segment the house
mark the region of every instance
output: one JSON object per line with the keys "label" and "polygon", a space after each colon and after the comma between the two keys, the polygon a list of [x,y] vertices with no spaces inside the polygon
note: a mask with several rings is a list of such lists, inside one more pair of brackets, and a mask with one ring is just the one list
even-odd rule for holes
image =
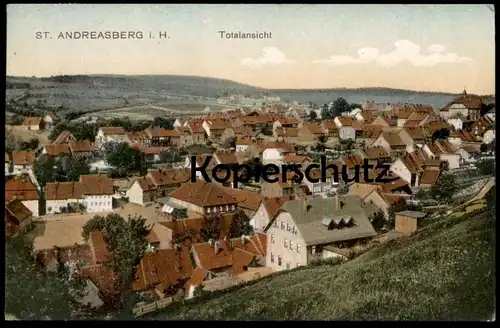
{"label": "house", "polygon": [[416,232],[418,228],[419,223],[426,215],[425,213],[416,211],[404,211],[395,213],[395,231],[401,233],[406,234],[410,234]]}
{"label": "house", "polygon": [[69,148],[72,155],[76,157],[87,157],[91,156],[95,149],[94,148],[88,140],[81,140],[79,141],[70,141],[69,144]]}
{"label": "house", "polygon": [[473,162],[475,162],[478,157],[479,157],[481,153],[480,146],[478,145],[463,145],[463,146],[457,149],[456,151],[460,156],[462,165],[463,164]]}
{"label": "house", "polygon": [[175,129],[179,132],[180,138],[180,146],[185,146],[192,145],[194,142],[191,132],[187,126],[183,126],[181,127],[176,127]]}
{"label": "house", "polygon": [[322,137],[326,137],[326,133],[323,129],[319,123],[303,123],[301,127],[298,130],[298,134],[297,136],[300,141],[303,141],[316,142]]}
{"label": "house", "polygon": [[203,144],[205,141],[207,135],[203,126],[203,120],[189,120],[186,125],[189,129],[190,132],[192,136],[193,142],[195,144]]}
{"label": "house", "polygon": [[114,143],[126,142],[125,133],[127,132],[121,127],[100,127],[96,135],[95,140],[96,146],[99,147],[108,142],[116,142]]}
{"label": "house", "polygon": [[238,164],[238,160],[236,156],[230,151],[218,151],[214,153],[213,158],[215,160],[217,165],[220,164],[229,165]]}
{"label": "house", "polygon": [[145,132],[143,131],[135,131],[131,132],[125,132],[123,140],[128,143],[130,145],[138,144],[140,145],[144,145],[148,144],[149,139]]}
{"label": "house", "polygon": [[135,144],[131,146],[131,147],[140,151],[141,154],[143,154],[145,161],[149,163],[155,163],[160,162],[161,158],[161,154],[167,151],[169,149],[166,147],[159,147],[157,146],[147,147],[140,144]]}
{"label": "house", "polygon": [[[321,169],[317,168],[310,169],[309,171],[303,170],[305,178],[302,183],[307,189],[307,194],[312,195],[320,195],[324,196],[328,193],[337,189],[339,185],[339,181],[335,181],[334,169],[330,167],[332,163],[327,166],[326,172],[325,181],[322,180]],[[341,167],[337,164],[333,164],[337,166],[340,177],[341,171]],[[309,172],[307,177],[306,172]]]}
{"label": "house", "polygon": [[5,222],[5,237],[12,237],[16,235],[20,232],[27,231],[30,225],[31,225],[33,213],[20,200],[14,199],[6,202],[5,207],[5,214],[4,218]]}
{"label": "house", "polygon": [[399,158],[394,161],[391,166],[390,171],[408,183],[412,187],[418,187],[420,184],[420,179],[422,175],[425,170],[430,168],[440,170],[442,166],[441,160],[437,159],[437,160],[430,158],[425,151],[418,149],[416,151],[410,152]]}
{"label": "house", "polygon": [[397,127],[397,118],[393,116],[389,117],[386,115],[379,115],[369,124],[374,125],[380,126],[385,128],[396,127]]}
{"label": "house", "polygon": [[39,217],[39,201],[40,197],[37,190],[36,185],[24,176],[17,176],[13,177],[6,178],[5,191],[5,201],[19,200],[31,211],[34,217]]}
{"label": "house", "polygon": [[334,120],[325,120],[321,122],[321,126],[323,130],[324,130],[328,138],[338,138],[339,136],[339,130]]}
{"label": "house", "polygon": [[289,195],[295,195],[298,197],[300,197],[307,194],[308,188],[304,183],[304,180],[302,183],[298,183],[293,180],[295,173],[288,170],[286,177],[286,181],[284,181],[282,174],[275,176],[270,176],[271,179],[275,178],[279,179],[274,183],[263,181],[261,185],[261,195],[268,198],[281,197]]}
{"label": "house", "polygon": [[34,165],[36,156],[35,152],[29,151],[15,151],[11,153],[13,165],[13,173],[16,174],[29,171],[29,170],[33,170]]}
{"label": "house", "polygon": [[184,125],[187,121],[181,118],[176,118],[173,124],[173,126],[174,128],[183,127]]}
{"label": "house", "polygon": [[191,212],[202,214],[233,212],[237,210],[238,201],[228,193],[226,188],[214,183],[208,183],[198,179],[196,182],[189,182],[185,183],[180,187],[170,193],[170,199],[173,203],[186,209]]}
{"label": "house", "polygon": [[464,117],[475,116],[479,116],[485,104],[480,96],[474,95],[469,94],[464,90],[463,94],[459,96],[449,103],[442,109],[440,111],[440,117],[446,120],[459,114]]}
{"label": "house", "polygon": [[286,150],[279,148],[266,148],[262,153],[262,162],[264,165],[269,164],[273,164],[280,165],[284,163],[283,161],[284,157],[288,155],[289,154]]}
{"label": "house", "polygon": [[226,187],[222,187],[222,190],[226,192],[230,196],[236,200],[237,204],[237,208],[243,212],[248,218],[252,218],[255,214],[259,208],[260,204],[264,198],[260,193],[253,192],[246,190]]}
{"label": "house", "polygon": [[453,146],[450,142],[442,140],[438,140],[433,143],[428,143],[424,145],[423,150],[429,157],[439,159],[443,161],[446,161],[449,169],[455,169],[459,168],[460,164],[460,159],[461,159],[459,154],[455,153],[457,147]]}
{"label": "house", "polygon": [[352,196],[337,196],[333,198],[320,198],[293,200],[284,203],[267,231],[269,237],[266,261],[266,265],[278,271],[308,265],[315,261],[335,257],[346,257],[350,248],[376,235],[375,231],[368,218],[372,214],[376,212],[376,207],[368,205],[363,205],[358,197]]}
{"label": "house", "polygon": [[75,141],[76,139],[70,131],[64,130],[59,135],[52,143],[53,144],[67,144],[71,141]]}
{"label": "house", "polygon": [[79,181],[75,182],[63,182],[47,183],[45,186],[46,212],[48,214],[62,213],[68,211],[84,211],[88,213],[111,212],[113,208],[113,201],[114,189],[113,180],[106,177],[105,175],[96,174],[94,175],[81,175]]}
{"label": "house", "polygon": [[22,124],[23,128],[27,130],[38,131],[43,129],[44,127],[44,122],[42,117],[25,117],[23,122]]}
{"label": "house", "polygon": [[[190,247],[192,243],[201,242],[200,232],[204,226],[204,217],[199,217],[197,218],[191,218],[176,220],[171,220],[154,223],[147,236],[148,243],[153,249],[158,250],[175,248],[175,244],[181,244],[184,246]],[[182,238],[182,242],[178,237],[180,236],[184,237],[189,235],[189,238]]]}
{"label": "house", "polygon": [[54,112],[50,111],[43,117],[43,118],[44,125],[49,128],[54,126],[55,124],[59,119],[57,115]]}
{"label": "house", "polygon": [[[277,127],[273,132],[273,137],[280,141],[296,142],[299,141],[299,130],[301,129],[295,128],[287,128]],[[306,132],[306,135],[308,135],[310,139],[315,138]]]}
{"label": "house", "polygon": [[493,121],[486,116],[482,116],[472,124],[470,132],[478,139],[483,139],[485,132],[490,130],[494,130],[495,126],[495,125],[494,121]]}
{"label": "house", "polygon": [[[295,153],[294,146],[290,143],[283,141],[276,141],[272,142],[272,141],[257,140],[250,144],[247,150],[252,158],[261,158],[261,156],[264,161],[263,154],[264,150],[269,149],[274,149],[279,150],[283,156],[286,155],[290,155]],[[277,153],[274,151],[270,152],[267,154]],[[275,158],[277,156],[273,155],[271,157]]]}
{"label": "house", "polygon": [[267,242],[267,235],[257,233],[251,237],[247,236],[242,236],[238,238],[218,240],[214,240],[204,243],[194,244],[191,249],[191,253],[196,269],[202,269],[208,271],[214,276],[222,277],[222,274],[228,274],[231,276],[235,276],[247,271],[249,267],[257,267],[265,265]]}
{"label": "house", "polygon": [[379,136],[373,143],[371,146],[380,146],[384,148],[390,155],[390,156],[395,158],[400,156],[404,154],[408,149],[407,145],[403,141],[399,135],[395,132],[382,132]]}
{"label": "house", "polygon": [[278,128],[286,128],[284,129],[293,128],[298,128],[300,122],[296,119],[292,117],[279,117],[277,120],[276,119],[272,125],[272,127],[273,131],[277,129]]}
{"label": "house", "polygon": [[237,139],[236,144],[236,152],[243,152],[248,150],[250,146],[254,141],[255,140],[249,139]]}
{"label": "house", "polygon": [[289,113],[289,116],[294,118],[295,119],[299,122],[304,122],[308,120],[309,116],[308,112],[305,109],[301,108],[294,108],[296,109],[292,109]]}
{"label": "house", "polygon": [[419,187],[424,188],[429,188],[433,186],[437,181],[442,171],[441,170],[434,167],[428,167],[430,168],[425,168],[420,177],[419,182]]}
{"label": "house", "polygon": [[70,149],[68,144],[59,144],[51,143],[53,144],[48,144],[43,146],[42,153],[48,155],[48,156],[57,157],[63,154],[67,154],[69,155],[71,154]]}
{"label": "house", "polygon": [[289,164],[292,165],[301,165],[301,167],[305,169],[308,165],[312,163],[312,158],[307,156],[295,155],[285,155],[283,158],[283,163]]}
{"label": "house", "polygon": [[355,183],[349,186],[348,195],[356,196],[360,198],[364,203],[368,204],[372,204],[382,211],[387,219],[388,218],[389,212],[389,208],[395,204],[400,202],[404,202],[409,199],[410,199],[411,195],[406,194],[402,193],[389,193],[385,192],[382,186],[376,184],[366,183]]}
{"label": "house", "polygon": [[210,119],[205,119],[202,124],[203,127],[208,138],[215,139],[220,138],[223,134],[226,129],[231,127],[230,123],[228,120],[220,118],[208,118]]}
{"label": "house", "polygon": [[261,201],[259,207],[250,221],[250,225],[253,227],[254,231],[266,232],[270,222],[275,216],[278,212],[282,205],[287,201],[296,199],[294,195],[288,195],[286,196],[280,197],[266,198]]}
{"label": "house", "polygon": [[357,135],[359,135],[363,129],[362,126],[356,118],[344,116],[338,116],[333,119],[336,125],[339,130],[339,138],[343,140],[348,139],[355,139]]}
{"label": "house", "polygon": [[254,134],[251,128],[247,127],[228,127],[230,128],[226,128],[220,138],[221,142],[225,142],[230,138],[235,138],[236,140],[241,139],[246,139],[253,138]]}
{"label": "house", "polygon": [[136,267],[135,273],[135,277],[132,283],[132,290],[135,292],[141,292],[152,291],[154,295],[161,299],[175,294],[182,289],[193,273],[193,265],[191,261],[189,248],[185,247],[180,248],[157,250],[145,253]]}
{"label": "house", "polygon": [[479,140],[468,131],[464,130],[456,130],[451,132],[447,140],[453,145],[461,148],[462,144],[474,145],[475,144],[480,145],[481,143]]}
{"label": "house", "polygon": [[403,127],[398,133],[398,134],[401,139],[407,146],[407,150],[413,151],[414,148],[420,148],[425,144],[426,138],[426,137],[421,127]]}
{"label": "house", "polygon": [[189,170],[184,168],[178,169],[179,168],[173,169],[156,169],[158,170],[149,169],[148,174],[144,177],[136,178],[127,190],[126,195],[131,203],[138,204],[142,206],[157,199],[158,198],[165,197],[173,190],[174,190],[190,180],[191,175]]}
{"label": "house", "polygon": [[378,146],[375,146],[371,147],[365,147],[364,149],[360,150],[360,156],[364,161],[364,159],[368,160],[369,165],[378,166],[376,165],[387,163],[391,161],[391,158],[389,154],[385,149],[384,147]]}
{"label": "house", "polygon": [[161,146],[165,147],[172,146],[181,146],[181,137],[179,131],[175,130],[171,130],[159,127],[149,127],[144,131],[147,137],[147,146]]}

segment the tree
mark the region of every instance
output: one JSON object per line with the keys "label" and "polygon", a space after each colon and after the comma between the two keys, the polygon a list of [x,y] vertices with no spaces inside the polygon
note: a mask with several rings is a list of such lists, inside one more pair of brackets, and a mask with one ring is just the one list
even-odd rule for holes
{"label": "tree", "polygon": [[347,152],[349,155],[355,147],[355,140],[353,139],[341,139],[340,142],[340,149]]}
{"label": "tree", "polygon": [[454,175],[447,172],[443,172],[440,176],[434,185],[430,188],[429,192],[429,196],[439,201],[445,202],[450,201],[455,193],[459,188],[456,182],[456,179]]}
{"label": "tree", "polygon": [[243,235],[251,235],[253,232],[253,228],[250,224],[250,220],[244,212],[240,210],[238,210],[235,214],[231,222],[229,234],[230,238],[234,238],[239,237]]}
{"label": "tree", "polygon": [[19,150],[26,151],[33,151],[39,148],[39,142],[38,138],[34,137],[36,138],[32,138],[28,141],[22,141],[20,144]]}
{"label": "tree", "polygon": [[5,141],[5,151],[8,153],[19,150],[22,140],[19,136],[15,135],[11,130],[6,130]]}
{"label": "tree", "polygon": [[316,111],[312,110],[311,110],[309,114],[309,120],[313,122],[317,120],[318,116],[317,118],[317,114]]}
{"label": "tree", "polygon": [[319,142],[322,143],[326,143],[328,138],[326,135],[321,135],[318,139]]}
{"label": "tree", "polygon": [[33,244],[25,235],[20,235],[13,238],[9,238],[5,242],[5,313],[11,314],[22,320],[61,320],[82,319],[84,308],[76,300],[83,295],[84,287],[84,281],[77,275],[68,275],[68,271],[64,270],[56,275],[44,274],[35,266]]}
{"label": "tree", "polygon": [[480,149],[481,153],[484,153],[488,151],[488,147],[487,144],[482,143],[480,146]]}
{"label": "tree", "polygon": [[372,225],[377,232],[384,230],[385,227],[387,223],[387,220],[383,211],[381,210],[379,210],[369,217],[369,219]]}
{"label": "tree", "polygon": [[481,160],[476,163],[476,167],[478,168],[480,174],[483,175],[494,175],[495,171],[495,160],[493,159],[484,159],[482,160]]}
{"label": "tree", "polygon": [[496,185],[493,185],[486,195],[487,206],[488,212],[489,210],[492,214],[493,219],[497,218],[496,217]]}
{"label": "tree", "polygon": [[204,220],[202,229],[200,231],[200,236],[204,243],[205,242],[209,241],[210,239],[214,240],[218,240],[219,239],[220,231],[221,216],[217,213],[218,214],[207,214],[204,216]]}
{"label": "tree", "polygon": [[21,124],[25,121],[24,120],[23,116],[15,114],[10,117],[10,124],[13,125],[23,125]]}
{"label": "tree", "polygon": [[363,107],[359,104],[355,103],[351,103],[350,105],[350,109],[353,110],[357,108],[362,109]]}
{"label": "tree", "polygon": [[68,130],[68,123],[65,121],[61,121],[53,127],[48,137],[48,138],[50,141],[54,141],[64,130]]}
{"label": "tree", "polygon": [[106,216],[94,216],[91,220],[87,221],[83,227],[82,236],[84,240],[88,240],[92,231],[101,231],[103,234],[110,250],[111,258],[109,265],[119,274],[122,291],[128,289],[134,277],[136,265],[138,264],[146,249],[148,244],[146,238],[150,229],[146,225],[146,219],[139,217],[130,217],[126,220],[117,214],[113,213]]}
{"label": "tree", "polygon": [[450,132],[449,129],[445,128],[443,128],[436,130],[434,133],[433,131],[432,138],[431,136],[433,142],[437,140],[445,140],[450,136]]}
{"label": "tree", "polygon": [[322,110],[322,118],[325,119],[333,119],[338,116],[345,112],[350,112],[351,108],[349,104],[344,98],[340,97],[338,99],[333,102],[331,106],[328,106],[328,104],[325,104]]}
{"label": "tree", "polygon": [[171,150],[165,151],[161,153],[160,154],[160,162],[165,163],[176,163],[182,161],[182,158],[179,151],[175,149],[173,149]]}
{"label": "tree", "polygon": [[156,117],[153,120],[153,126],[167,129],[172,130],[174,129],[173,123],[175,122],[175,119],[170,118]]}
{"label": "tree", "polygon": [[141,170],[143,166],[143,157],[141,153],[138,149],[132,148],[125,141],[120,143],[107,143],[103,145],[103,149],[105,154],[105,158],[107,163],[115,167],[117,171],[122,172],[136,172]]}
{"label": "tree", "polygon": [[54,181],[54,176],[53,174],[56,167],[56,162],[55,158],[46,154],[42,154],[35,163],[34,169],[34,173],[36,177],[38,182],[43,189],[46,183]]}

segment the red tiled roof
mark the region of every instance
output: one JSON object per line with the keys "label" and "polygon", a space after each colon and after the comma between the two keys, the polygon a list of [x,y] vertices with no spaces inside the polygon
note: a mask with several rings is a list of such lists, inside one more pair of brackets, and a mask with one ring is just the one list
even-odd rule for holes
{"label": "red tiled roof", "polygon": [[33,165],[36,157],[35,152],[29,151],[14,151],[16,152],[12,152],[12,160],[15,166],[16,165]]}
{"label": "red tiled roof", "polygon": [[213,183],[207,183],[201,180],[197,180],[196,182],[188,182],[182,185],[182,186],[171,193],[169,196],[201,207],[228,205],[237,205],[237,200],[228,194],[223,187]]}

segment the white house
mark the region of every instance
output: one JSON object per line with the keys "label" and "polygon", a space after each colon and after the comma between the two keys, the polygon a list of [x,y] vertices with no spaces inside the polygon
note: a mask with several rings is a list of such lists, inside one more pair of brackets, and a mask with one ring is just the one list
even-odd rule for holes
{"label": "white house", "polygon": [[355,139],[356,135],[356,133],[355,129],[351,126],[343,126],[339,128],[339,138],[344,140],[347,139]]}
{"label": "white house", "polygon": [[363,206],[359,198],[355,196],[338,196],[333,198],[319,198],[292,200],[283,204],[267,231],[268,236],[266,265],[276,271],[286,270],[309,264],[314,261],[335,257],[346,257],[351,246],[368,238],[373,237],[376,233],[367,217],[376,212],[377,208],[369,204]]}
{"label": "white house", "polygon": [[451,124],[456,130],[462,130],[463,128],[463,120],[461,116],[456,116],[454,117],[450,117],[447,121],[447,123]]}
{"label": "white house", "polygon": [[419,176],[420,170],[415,165],[411,165],[412,163],[407,161],[406,158],[398,158],[391,164],[390,171],[392,172],[406,182],[412,187],[419,187]]}
{"label": "white house", "polygon": [[124,142],[126,141],[125,134],[125,130],[121,127],[100,127],[97,133],[95,140],[96,146],[100,146],[107,142]]}
{"label": "white house", "polygon": [[236,152],[240,152],[247,151],[252,143],[253,141],[250,139],[238,139],[236,142]]}
{"label": "white house", "polygon": [[448,169],[455,169],[459,168],[461,158],[460,154],[455,153],[457,147],[446,141],[437,141],[432,144],[427,144],[422,148],[425,153],[432,158],[436,158],[448,162]]}
{"label": "white house", "polygon": [[33,170],[33,168],[35,161],[35,156],[36,158],[35,152],[27,151],[14,151],[16,152],[12,152],[13,172],[13,174],[27,173],[29,170]]}
{"label": "white house", "polygon": [[[339,181],[335,182],[333,176],[333,170],[328,170],[326,176],[326,181],[324,182],[321,181],[321,173],[320,169],[312,169],[309,173],[309,177],[314,181],[310,181],[306,176],[303,180],[304,185],[306,185],[309,191],[313,195],[325,195],[330,192],[335,191],[339,185]],[[340,179],[341,172],[339,172],[339,177]]]}
{"label": "white house", "polygon": [[295,195],[288,195],[288,196],[269,198],[262,200],[257,210],[251,219],[250,224],[254,229],[256,231],[262,232],[266,232],[270,222],[275,216],[278,212],[279,208],[287,201],[295,199]]}
{"label": "white house", "polygon": [[51,214],[60,213],[67,210],[69,205],[79,205],[83,206],[84,210],[89,213],[106,212],[111,212],[113,208],[113,201],[114,189],[113,180],[103,175],[96,174],[94,175],[81,175],[79,182],[65,182],[47,183],[45,187],[46,209],[46,214]]}
{"label": "white house", "polygon": [[262,162],[264,165],[273,163],[271,164],[281,165],[283,162],[283,157],[285,156],[284,151],[283,149],[275,148],[266,148],[262,153]]}

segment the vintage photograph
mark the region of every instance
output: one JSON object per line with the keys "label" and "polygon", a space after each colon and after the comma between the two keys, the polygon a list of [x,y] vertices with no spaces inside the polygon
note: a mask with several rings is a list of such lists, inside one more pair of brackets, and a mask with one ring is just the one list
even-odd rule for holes
{"label": "vintage photograph", "polygon": [[412,5],[364,4],[10,4],[6,5],[5,176],[5,314],[6,320],[109,320],[406,321],[494,321],[496,310],[495,287],[496,200],[495,185],[495,6],[483,4]]}

